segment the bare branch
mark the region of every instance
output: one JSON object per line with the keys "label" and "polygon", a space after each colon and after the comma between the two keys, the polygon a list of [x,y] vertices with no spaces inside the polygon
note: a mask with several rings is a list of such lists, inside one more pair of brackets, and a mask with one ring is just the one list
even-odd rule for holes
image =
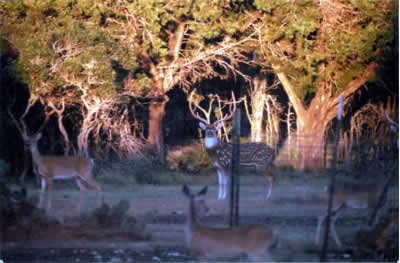
{"label": "bare branch", "polygon": [[65,147],[64,154],[67,155],[69,154],[70,150],[70,142],[68,134],[64,126],[62,121],[65,108],[65,100],[63,99],[62,98],[61,107],[59,110],[50,99],[49,103],[48,101],[48,106],[53,109],[53,111],[57,114],[58,124],[59,129],[64,138],[65,143]]}

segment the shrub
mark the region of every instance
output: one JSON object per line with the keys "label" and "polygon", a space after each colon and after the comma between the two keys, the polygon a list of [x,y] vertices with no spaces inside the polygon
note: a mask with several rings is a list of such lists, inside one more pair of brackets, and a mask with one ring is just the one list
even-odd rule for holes
{"label": "shrub", "polygon": [[212,168],[212,164],[204,147],[202,143],[197,142],[189,145],[182,146],[178,146],[172,149],[168,153],[167,158],[170,169],[182,171],[182,172],[197,173],[204,169],[208,169]]}

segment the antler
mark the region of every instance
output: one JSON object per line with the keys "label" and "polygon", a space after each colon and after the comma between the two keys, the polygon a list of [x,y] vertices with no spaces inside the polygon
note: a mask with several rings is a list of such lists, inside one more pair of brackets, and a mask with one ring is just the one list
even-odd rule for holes
{"label": "antler", "polygon": [[[28,128],[24,120],[27,115],[32,107],[36,104],[39,99],[38,97],[34,96],[28,100],[28,103],[23,114],[20,116],[18,120],[16,118],[12,112],[10,107],[8,107],[8,113],[11,119],[20,133],[24,140],[24,141],[28,141],[29,137],[30,137]],[[43,130],[52,114],[56,111],[52,110],[48,112],[45,112],[45,119],[38,130],[33,134],[37,134],[39,133]]]}
{"label": "antler", "polygon": [[[195,112],[198,107],[199,106],[195,104],[193,107],[193,97],[194,91],[191,92],[189,99],[189,107],[191,114],[192,112],[193,117],[204,123],[208,125],[211,124],[207,120],[199,116],[199,114]],[[224,115],[223,117],[215,122],[214,121],[214,125],[219,124],[217,123],[223,122],[231,118],[234,114],[236,110],[236,102],[235,97],[233,91],[232,93],[232,102],[229,107],[229,113]]]}
{"label": "antler", "polygon": [[[8,108],[8,113],[11,119],[25,141],[27,141],[29,136],[28,133],[28,129],[24,119],[33,105],[37,103],[38,97],[34,96],[28,100],[28,103],[23,114],[19,117],[19,122],[11,111],[11,106],[9,107]],[[15,98],[14,98],[12,103],[10,104],[13,105],[15,102]]]}
{"label": "antler", "polygon": [[194,90],[193,90],[190,95],[189,100],[189,107],[190,111],[193,116],[193,117],[206,124],[210,124],[209,123],[206,119],[200,117],[198,113],[195,112],[196,108],[197,110],[197,106],[196,103],[193,107],[192,99],[194,92]]}
{"label": "antler", "polygon": [[223,122],[231,118],[234,114],[236,110],[236,103],[235,96],[232,90],[232,102],[229,107],[229,113],[224,115],[223,117],[215,122],[214,125],[216,125],[221,122]]}

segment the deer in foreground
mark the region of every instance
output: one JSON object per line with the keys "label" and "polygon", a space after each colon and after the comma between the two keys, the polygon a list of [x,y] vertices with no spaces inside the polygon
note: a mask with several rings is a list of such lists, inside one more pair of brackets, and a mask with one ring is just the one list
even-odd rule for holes
{"label": "deer in foreground", "polygon": [[18,122],[9,109],[9,115],[20,133],[25,144],[28,146],[32,156],[32,160],[36,166],[41,178],[41,192],[39,202],[39,208],[43,208],[44,198],[47,189],[47,203],[46,210],[49,211],[52,204],[52,200],[53,180],[70,179],[75,179],[80,189],[80,202],[78,206],[78,212],[80,213],[81,208],[83,205],[83,198],[86,192],[86,188],[83,182],[87,183],[97,191],[97,205],[100,206],[103,201],[102,191],[99,183],[95,181],[92,175],[92,171],[94,164],[93,160],[84,156],[44,156],[40,154],[38,147],[38,142],[42,136],[41,131],[45,126],[51,113],[46,115],[46,119],[45,120],[39,129],[39,131],[32,135],[28,135],[28,130],[26,125],[22,118],[25,116],[31,105],[28,105],[26,111],[22,117]]}
{"label": "deer in foreground", "polygon": [[207,186],[203,187],[197,194],[193,194],[185,184],[182,189],[183,193],[190,201],[185,230],[186,241],[189,248],[202,260],[220,258],[232,258],[245,253],[251,261],[261,261],[270,260],[269,250],[277,244],[277,239],[273,232],[261,225],[253,225],[230,228],[215,228],[204,226],[199,223],[199,218],[203,217],[209,210],[205,203],[204,197],[207,192]]}
{"label": "deer in foreground", "polygon": [[[205,147],[209,156],[213,163],[213,165],[217,170],[219,182],[219,190],[218,199],[222,200],[226,198],[226,191],[229,173],[232,157],[232,153],[233,145],[228,143],[224,143],[219,140],[217,136],[217,131],[223,126],[223,122],[232,118],[236,110],[236,100],[232,91],[232,102],[229,109],[230,112],[213,123],[210,123],[205,119],[199,116],[196,112],[197,105],[193,105],[193,91],[189,98],[189,109],[194,118],[200,121],[199,124],[200,128],[205,131]],[[268,181],[268,187],[266,197],[267,200],[270,196],[272,191],[274,177],[266,172],[270,169],[275,158],[275,150],[264,143],[244,143],[240,145],[240,167],[254,167],[258,170],[262,170]]]}
{"label": "deer in foreground", "polygon": [[[356,209],[363,209],[372,208],[376,205],[378,196],[377,195],[377,186],[372,184],[361,184],[351,183],[340,183],[335,186],[335,191],[333,195],[332,204],[332,211],[333,215],[329,226],[332,233],[335,241],[338,247],[342,247],[342,244],[339,238],[335,229],[335,223],[340,214],[345,207]],[[328,217],[327,213],[319,217],[316,232],[315,242],[318,246],[319,242],[320,232],[323,221]]]}

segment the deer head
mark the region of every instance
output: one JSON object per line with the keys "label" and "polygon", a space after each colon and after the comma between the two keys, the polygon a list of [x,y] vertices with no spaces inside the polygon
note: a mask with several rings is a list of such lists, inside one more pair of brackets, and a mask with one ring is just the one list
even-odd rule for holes
{"label": "deer head", "polygon": [[205,119],[201,117],[196,111],[198,105],[193,102],[193,98],[194,90],[189,97],[189,108],[191,113],[193,117],[199,120],[199,125],[201,129],[205,131],[205,144],[206,148],[211,148],[215,147],[218,143],[217,131],[222,127],[224,121],[229,120],[234,114],[236,110],[236,102],[235,97],[232,91],[232,102],[229,106],[229,112],[213,123],[211,123]]}

